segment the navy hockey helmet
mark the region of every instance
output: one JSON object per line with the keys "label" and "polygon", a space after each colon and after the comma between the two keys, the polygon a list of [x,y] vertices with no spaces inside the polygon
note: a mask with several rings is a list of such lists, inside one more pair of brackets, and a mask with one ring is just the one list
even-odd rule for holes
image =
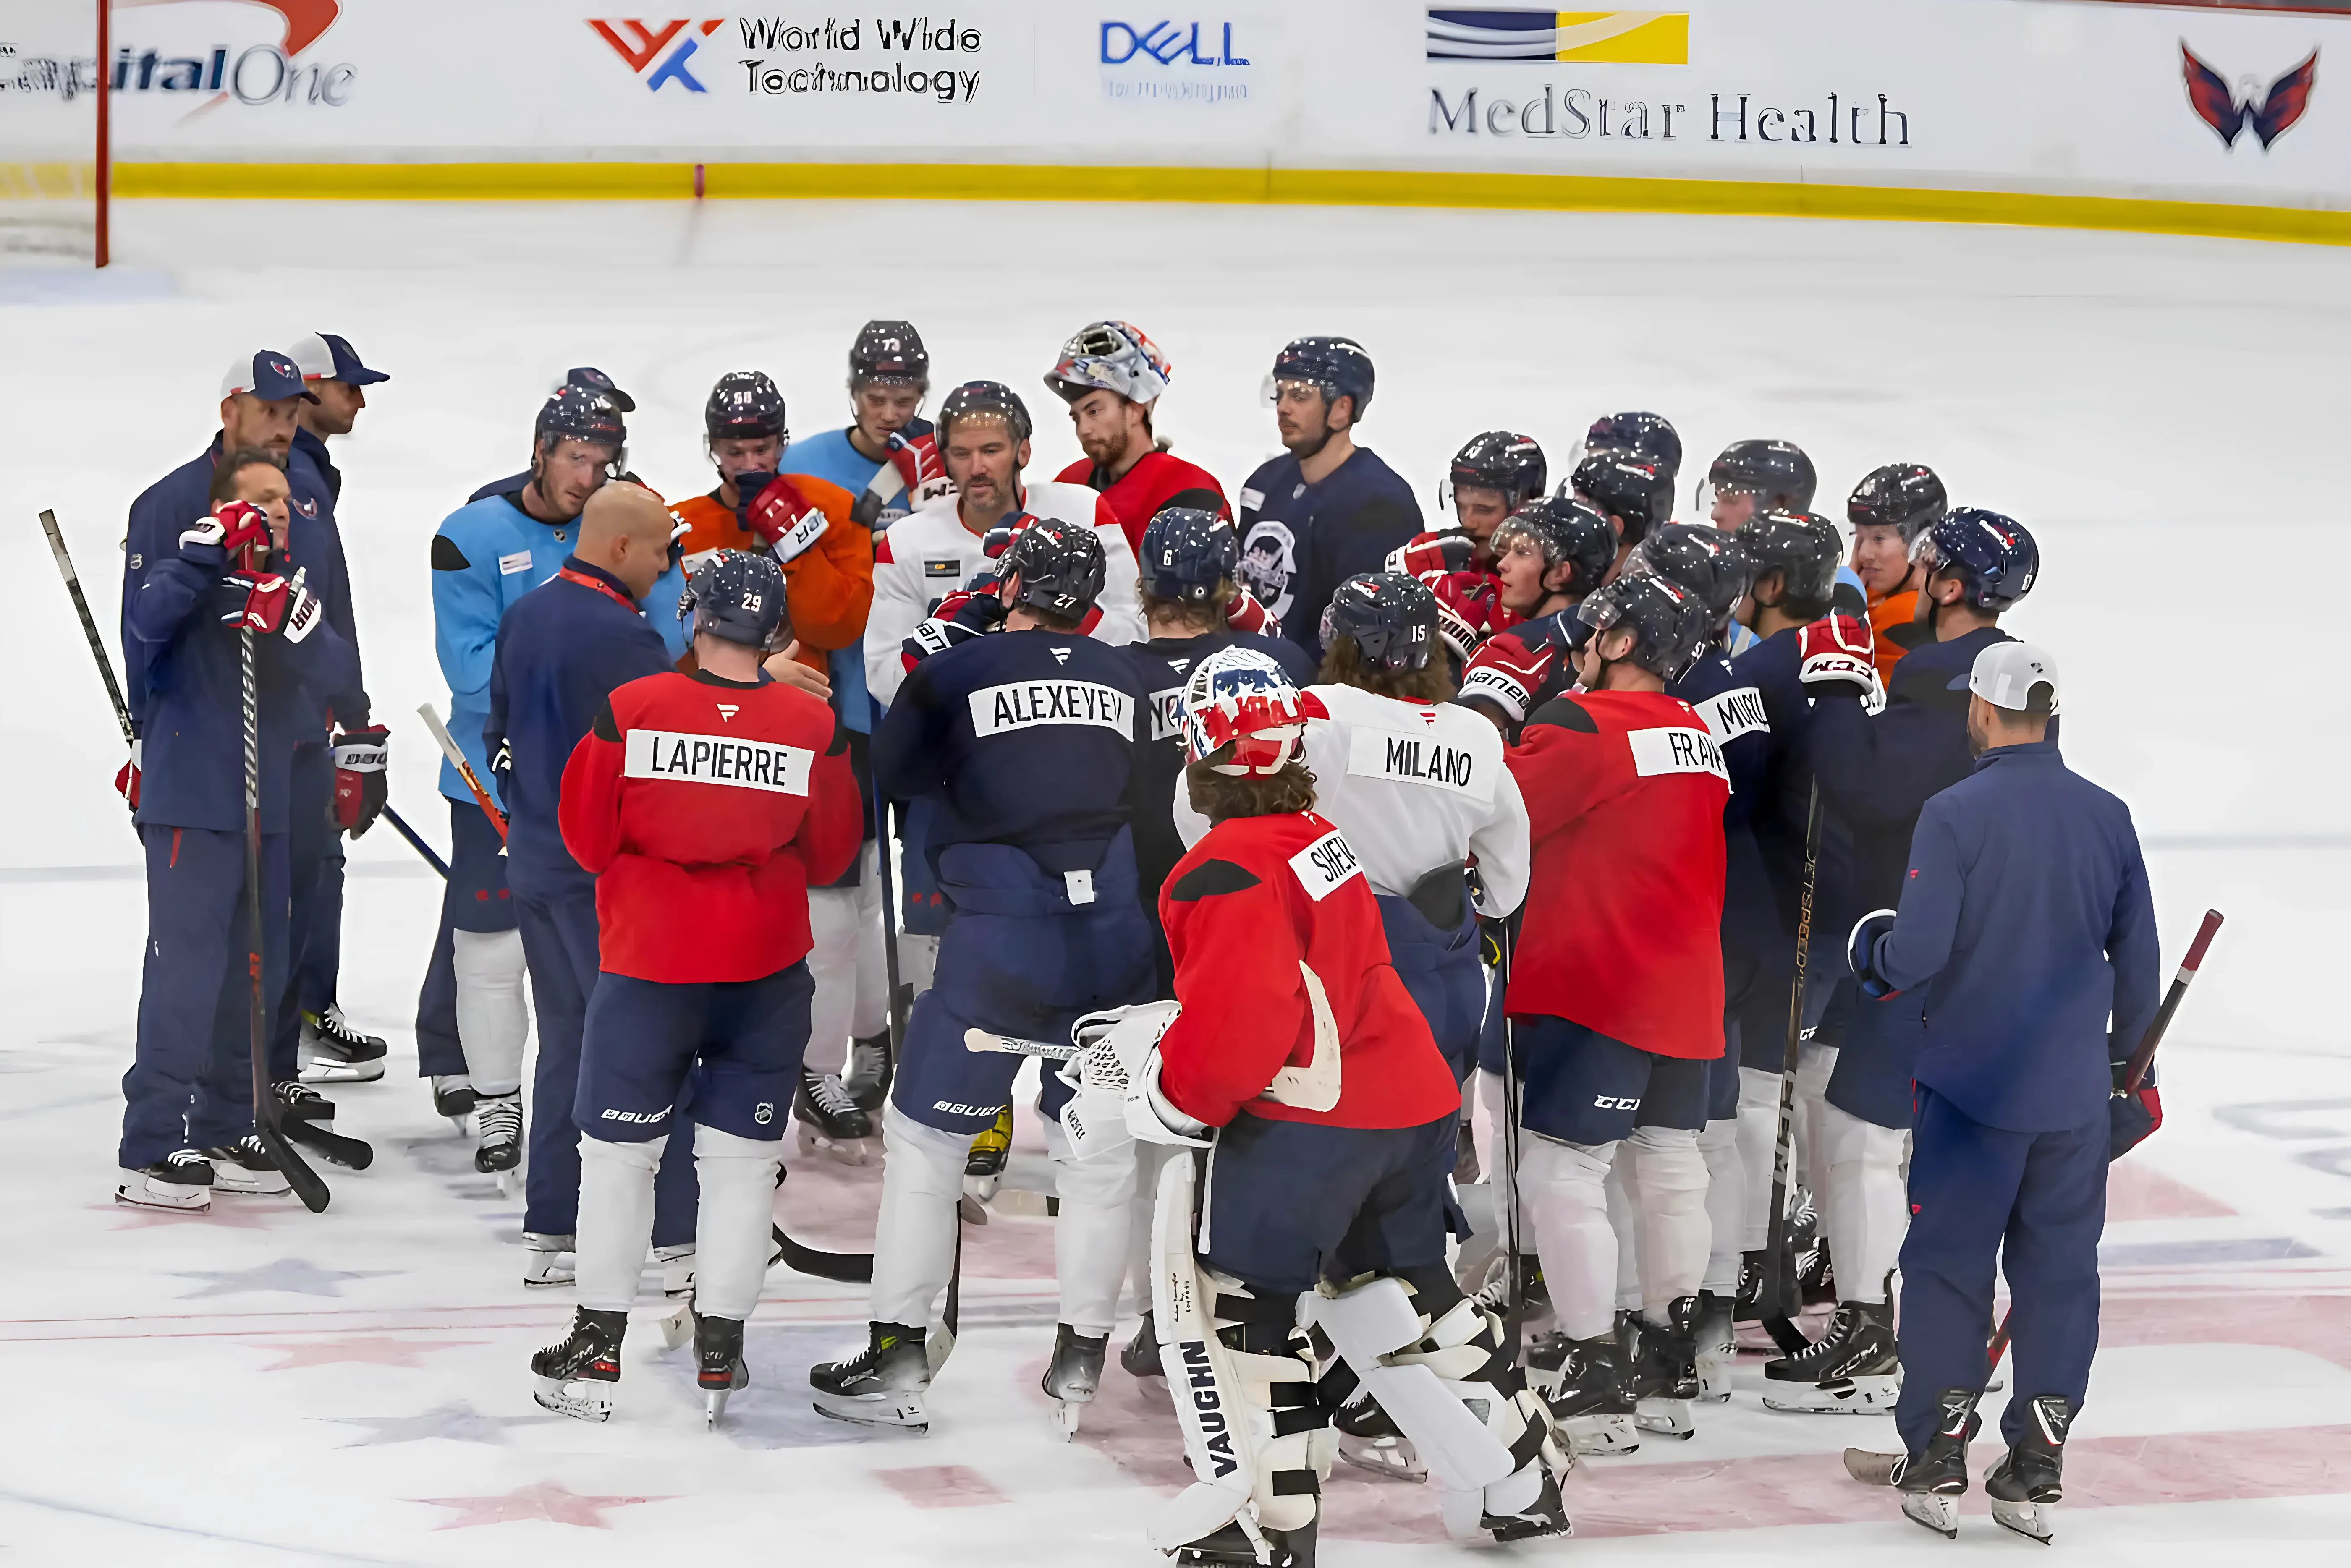
{"label": "navy hockey helmet", "polygon": [[1196,603],[1210,600],[1220,583],[1234,576],[1239,556],[1239,536],[1234,524],[1201,508],[1172,506],[1160,509],[1147,526],[1143,538],[1142,566],[1145,589],[1155,598]]}
{"label": "navy hockey helmet", "polygon": [[1656,413],[1636,410],[1604,414],[1594,421],[1584,436],[1585,453],[1625,452],[1661,464],[1670,483],[1677,473],[1683,452],[1678,435],[1670,422]]}
{"label": "navy hockey helmet", "polygon": [[1931,469],[1922,464],[1896,463],[1878,467],[1864,477],[1848,500],[1848,522],[1855,526],[1896,526],[1907,545],[1949,508],[1945,486]]}
{"label": "navy hockey helmet", "polygon": [[1412,670],[1426,667],[1437,645],[1438,603],[1432,589],[1405,574],[1383,571],[1354,575],[1339,584],[1323,613],[1320,628],[1321,639],[1326,649],[1343,637],[1353,641],[1365,665],[1389,670]]}
{"label": "navy hockey helmet", "polygon": [[1103,589],[1107,561],[1102,541],[1091,525],[1072,524],[1051,518],[1036,518],[1017,532],[995,565],[998,581],[1019,580],[1012,603],[1074,621],[1082,618]]}
{"label": "navy hockey helmet", "polygon": [[1797,510],[1773,510],[1758,513],[1738,527],[1733,536],[1751,564],[1753,581],[1775,572],[1782,575],[1783,597],[1803,603],[1825,605],[1831,598],[1843,553],[1842,538],[1833,524],[1817,514]]}
{"label": "navy hockey helmet", "polygon": [[943,446],[949,438],[954,423],[961,419],[992,417],[1004,421],[1016,444],[1029,440],[1034,427],[1022,400],[1002,382],[977,380],[961,384],[949,392],[942,403],[937,421],[937,438]]}
{"label": "navy hockey helmet", "polygon": [[1590,504],[1574,498],[1548,497],[1532,500],[1520,506],[1496,529],[1491,545],[1498,556],[1508,552],[1516,537],[1523,535],[1532,540],[1543,556],[1546,571],[1566,564],[1573,568],[1569,583],[1559,591],[1579,599],[1597,588],[1614,560],[1618,545],[1614,525]]}
{"label": "navy hockey helmet", "polygon": [[1998,613],[2021,600],[2030,590],[2038,573],[2038,547],[2029,531],[2008,516],[1980,508],[1960,507],[1949,512],[1919,535],[1912,547],[1912,558],[1930,572],[1958,576],[1964,585],[1963,601],[1979,609]]}
{"label": "navy hockey helmet", "polygon": [[534,432],[534,446],[545,447],[559,440],[569,439],[612,447],[617,456],[627,441],[627,433],[622,412],[607,394],[573,383],[567,383],[550,396],[538,414]]}
{"label": "navy hockey helmet", "polygon": [[772,437],[789,441],[786,405],[780,390],[766,373],[756,371],[734,371],[722,376],[711,390],[704,413],[707,439],[757,440]]}
{"label": "navy hockey helmet", "polygon": [[1572,493],[1623,524],[1623,544],[1637,544],[1651,529],[1670,520],[1672,513],[1674,472],[1661,462],[1625,452],[1601,452],[1581,460],[1568,483]]}
{"label": "navy hockey helmet", "polygon": [[1622,576],[1584,599],[1577,607],[1576,619],[1596,636],[1617,630],[1631,632],[1635,646],[1620,658],[1670,682],[1678,680],[1702,652],[1713,623],[1703,600],[1695,593],[1654,572]]}
{"label": "navy hockey helmet", "polygon": [[594,367],[576,367],[567,371],[565,385],[578,387],[600,394],[623,414],[635,411],[636,405],[632,398],[619,388],[608,374]]}
{"label": "navy hockey helmet", "polygon": [[1751,585],[1755,568],[1738,535],[1708,525],[1669,523],[1643,540],[1626,563],[1626,572],[1646,571],[1659,575],[1698,595],[1715,625],[1720,625]]}
{"label": "navy hockey helmet", "polygon": [[1293,339],[1280,351],[1262,389],[1265,401],[1272,403],[1280,383],[1293,380],[1319,386],[1327,400],[1344,394],[1352,399],[1353,414],[1351,422],[1361,423],[1374,389],[1374,366],[1366,351],[1356,341],[1343,337],[1312,336]]}
{"label": "navy hockey helmet", "polygon": [[693,633],[760,649],[768,648],[774,642],[786,613],[785,582],[779,566],[767,554],[722,549],[710,555],[695,570],[679,603],[680,618],[691,614]]}
{"label": "navy hockey helmet", "polygon": [[1548,488],[1548,464],[1540,444],[1531,437],[1504,431],[1489,431],[1472,437],[1453,457],[1441,505],[1449,510],[1453,493],[1468,486],[1497,490],[1504,495],[1506,510],[1515,510]]}
{"label": "navy hockey helmet", "polygon": [[927,389],[929,382],[929,356],[919,334],[909,321],[879,319],[868,321],[860,330],[849,352],[849,387],[852,392],[870,383],[912,384]]}
{"label": "navy hockey helmet", "polygon": [[1747,493],[1756,495],[1760,509],[1808,513],[1817,488],[1816,473],[1809,456],[1791,442],[1774,440],[1746,440],[1733,442],[1716,458],[1708,470],[1708,483],[1718,493]]}

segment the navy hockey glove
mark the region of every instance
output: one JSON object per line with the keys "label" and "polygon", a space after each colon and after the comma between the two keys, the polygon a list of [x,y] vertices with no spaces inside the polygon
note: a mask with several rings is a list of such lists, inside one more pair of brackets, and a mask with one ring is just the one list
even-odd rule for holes
{"label": "navy hockey glove", "polygon": [[339,732],[333,741],[334,784],[333,808],[336,826],[353,839],[362,836],[381,814],[387,802],[388,730],[380,724]]}
{"label": "navy hockey glove", "polygon": [[1863,993],[1873,998],[1884,998],[1896,993],[1896,990],[1876,968],[1876,958],[1879,939],[1893,929],[1896,911],[1882,909],[1864,915],[1852,929],[1847,942],[1847,960],[1852,971]]}
{"label": "navy hockey glove", "polygon": [[2110,1162],[2122,1157],[2160,1127],[2163,1119],[2159,1090],[2151,1080],[2143,1080],[2137,1091],[2126,1091],[2123,1083],[2129,1064],[2126,1062],[2112,1063],[2114,1087],[2109,1102]]}
{"label": "navy hockey glove", "polygon": [[901,656],[904,668],[909,673],[925,659],[995,629],[1006,618],[1005,608],[991,582],[984,587],[957,588],[942,598],[932,616],[918,624],[912,634],[903,640]]}

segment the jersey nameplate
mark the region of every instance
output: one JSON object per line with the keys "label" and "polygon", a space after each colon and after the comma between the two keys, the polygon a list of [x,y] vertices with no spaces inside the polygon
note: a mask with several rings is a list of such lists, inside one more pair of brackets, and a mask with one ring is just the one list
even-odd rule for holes
{"label": "jersey nameplate", "polygon": [[1731,690],[1693,704],[1718,744],[1723,744],[1751,732],[1769,732],[1771,728],[1764,704],[1756,687]]}
{"label": "jersey nameplate", "polygon": [[1347,880],[1362,875],[1361,862],[1340,831],[1333,829],[1289,859],[1288,863],[1311,898],[1318,903]]}
{"label": "jersey nameplate", "polygon": [[1076,680],[1039,680],[992,686],[973,691],[968,699],[975,733],[984,736],[1044,725],[1082,725],[1107,728],[1123,735],[1132,733],[1134,699],[1128,694],[1101,684]]}
{"label": "jersey nameplate", "polygon": [[632,729],[625,733],[625,777],[711,784],[806,796],[815,753],[806,748],[707,735]]}
{"label": "jersey nameplate", "polygon": [[1151,739],[1156,742],[1175,737],[1181,733],[1181,722],[1183,687],[1173,687],[1150,693],[1148,700],[1150,706],[1152,722]]}
{"label": "jersey nameplate", "polygon": [[530,570],[533,559],[528,551],[505,554],[498,558],[498,568],[501,575],[515,575]]}
{"label": "jersey nameplate", "polygon": [[1432,734],[1415,734],[1360,727],[1352,729],[1348,771],[1351,774],[1416,783],[1462,794],[1484,805],[1493,799],[1492,770],[1479,767],[1469,748],[1449,744]]}
{"label": "jersey nameplate", "polygon": [[1704,731],[1669,726],[1627,732],[1627,737],[1637,774],[1644,777],[1670,774],[1709,773],[1728,782],[1728,773],[1716,742]]}

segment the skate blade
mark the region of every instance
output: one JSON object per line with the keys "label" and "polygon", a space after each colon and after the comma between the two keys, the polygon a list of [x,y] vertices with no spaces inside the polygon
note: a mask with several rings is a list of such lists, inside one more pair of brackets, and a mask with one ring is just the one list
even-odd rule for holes
{"label": "skate blade", "polygon": [[522,1188],[521,1172],[517,1169],[510,1168],[495,1172],[495,1179],[499,1194],[503,1199],[511,1199],[519,1195]]}
{"label": "skate blade", "polygon": [[878,1143],[879,1139],[844,1139],[833,1138],[802,1124],[799,1129],[798,1143],[803,1157],[822,1157],[848,1166],[862,1168],[870,1163],[872,1156],[871,1145]]}
{"label": "skate blade", "polygon": [[982,1227],[987,1223],[988,1212],[985,1200],[967,1190],[958,1199],[958,1213],[963,1223]]}
{"label": "skate blade", "polygon": [[1889,1487],[1892,1483],[1895,1468],[1902,1455],[1876,1452],[1855,1448],[1848,1448],[1844,1450],[1843,1460],[1845,1470],[1851,1478],[1866,1485]]}
{"label": "skate blade", "polygon": [[812,1406],[819,1414],[851,1424],[900,1428],[922,1434],[928,1433],[929,1422],[922,1394],[909,1391],[867,1396],[835,1396],[818,1391],[812,1397]]}
{"label": "skate blade", "polygon": [[541,1407],[573,1418],[594,1423],[609,1421],[612,1409],[611,1385],[586,1380],[564,1381],[539,1376],[533,1392],[534,1401]]}
{"label": "skate blade", "polygon": [[1719,1370],[1711,1372],[1701,1369],[1698,1402],[1715,1404],[1728,1402],[1733,1391],[1733,1383],[1730,1370],[1727,1363]]}
{"label": "skate blade", "polygon": [[462,1137],[472,1137],[474,1131],[470,1115],[458,1115],[446,1117],[456,1135]]}
{"label": "skate blade", "polygon": [[1086,1401],[1073,1398],[1055,1399],[1052,1417],[1055,1432],[1064,1442],[1071,1440],[1080,1428],[1082,1413]]}
{"label": "skate blade", "polygon": [[2050,1543],[2053,1535],[2049,1506],[2030,1501],[2009,1501],[1995,1497],[1990,1500],[1991,1512],[1995,1522],[2014,1532],[2043,1544]]}
{"label": "skate blade", "polygon": [[1640,1438],[1633,1417],[1621,1414],[1566,1417],[1556,1424],[1572,1454],[1585,1457],[1604,1457],[1628,1455],[1639,1451]]}
{"label": "skate blade", "polygon": [[658,1326],[664,1350],[674,1352],[692,1340],[695,1334],[695,1316],[690,1304],[681,1304],[674,1312],[660,1320]]}
{"label": "skate blade", "polygon": [[298,1081],[305,1084],[361,1083],[381,1080],[385,1075],[384,1058],[377,1058],[367,1062],[357,1064],[319,1060],[302,1063],[298,1072]]}
{"label": "skate blade", "polygon": [[216,1194],[226,1193],[239,1196],[267,1197],[284,1196],[291,1192],[290,1184],[285,1175],[273,1169],[263,1173],[241,1172],[239,1179],[226,1180],[216,1176],[213,1190]]}
{"label": "skate blade", "polygon": [[1353,1467],[1384,1479],[1417,1482],[1426,1481],[1427,1473],[1409,1442],[1400,1437],[1360,1438],[1343,1433],[1337,1438],[1338,1458]]}
{"label": "skate blade", "polygon": [[1901,1506],[1903,1515],[1914,1522],[1934,1531],[1949,1539],[1957,1539],[1957,1503],[1951,1497],[1929,1493],[1908,1493],[1904,1496]]}
{"label": "skate blade", "polygon": [[1791,1413],[1821,1413],[1873,1414],[1893,1409],[1898,1397],[1900,1380],[1897,1375],[1842,1379],[1821,1385],[1766,1383],[1761,1401],[1768,1409]]}
{"label": "skate blade", "polygon": [[1633,1423],[1641,1431],[1684,1440],[1695,1434],[1695,1425],[1690,1407],[1694,1402],[1690,1400],[1656,1397],[1638,1399]]}
{"label": "skate blade", "polygon": [[127,1180],[117,1183],[115,1200],[131,1206],[182,1212],[206,1212],[211,1206],[210,1189],[162,1184],[135,1183]]}

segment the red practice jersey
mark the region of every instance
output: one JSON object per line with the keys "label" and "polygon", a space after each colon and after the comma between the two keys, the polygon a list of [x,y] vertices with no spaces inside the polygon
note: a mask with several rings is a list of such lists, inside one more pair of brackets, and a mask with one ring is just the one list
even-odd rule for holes
{"label": "red practice jersey", "polygon": [[1202,1122],[1221,1127],[1242,1110],[1264,1117],[1361,1128],[1415,1127],[1458,1110],[1460,1101],[1452,1073],[1391,962],[1379,908],[1351,846],[1328,820],[1310,813],[1229,819],[1211,828],[1171,872],[1159,898],[1181,1012],[1162,1040],[1162,1091],[1173,1104]]}
{"label": "red practice jersey", "polygon": [[1085,485],[1101,493],[1139,560],[1144,535],[1154,515],[1169,505],[1195,507],[1229,520],[1229,504],[1217,480],[1204,469],[1161,449],[1146,454],[1115,482],[1102,483],[1104,477],[1088,459],[1072,462],[1056,476],[1058,482]]}
{"label": "red practice jersey", "polygon": [[701,673],[662,672],[618,687],[566,764],[558,815],[565,844],[580,866],[594,875],[603,971],[664,983],[748,981],[771,976],[802,959],[812,947],[807,889],[841,876],[857,852],[863,831],[859,792],[834,716],[821,700],[766,678],[750,686]]}
{"label": "red practice jersey", "polygon": [[1507,1004],[1510,1013],[1560,1016],[1652,1054],[1685,1059],[1716,1059],[1724,1050],[1720,921],[1726,867],[1721,815],[1730,789],[1725,765],[1702,718],[1687,702],[1661,692],[1606,691],[1560,697],[1536,710],[1507,759],[1528,808],[1533,850],[1528,919],[1514,953]]}

